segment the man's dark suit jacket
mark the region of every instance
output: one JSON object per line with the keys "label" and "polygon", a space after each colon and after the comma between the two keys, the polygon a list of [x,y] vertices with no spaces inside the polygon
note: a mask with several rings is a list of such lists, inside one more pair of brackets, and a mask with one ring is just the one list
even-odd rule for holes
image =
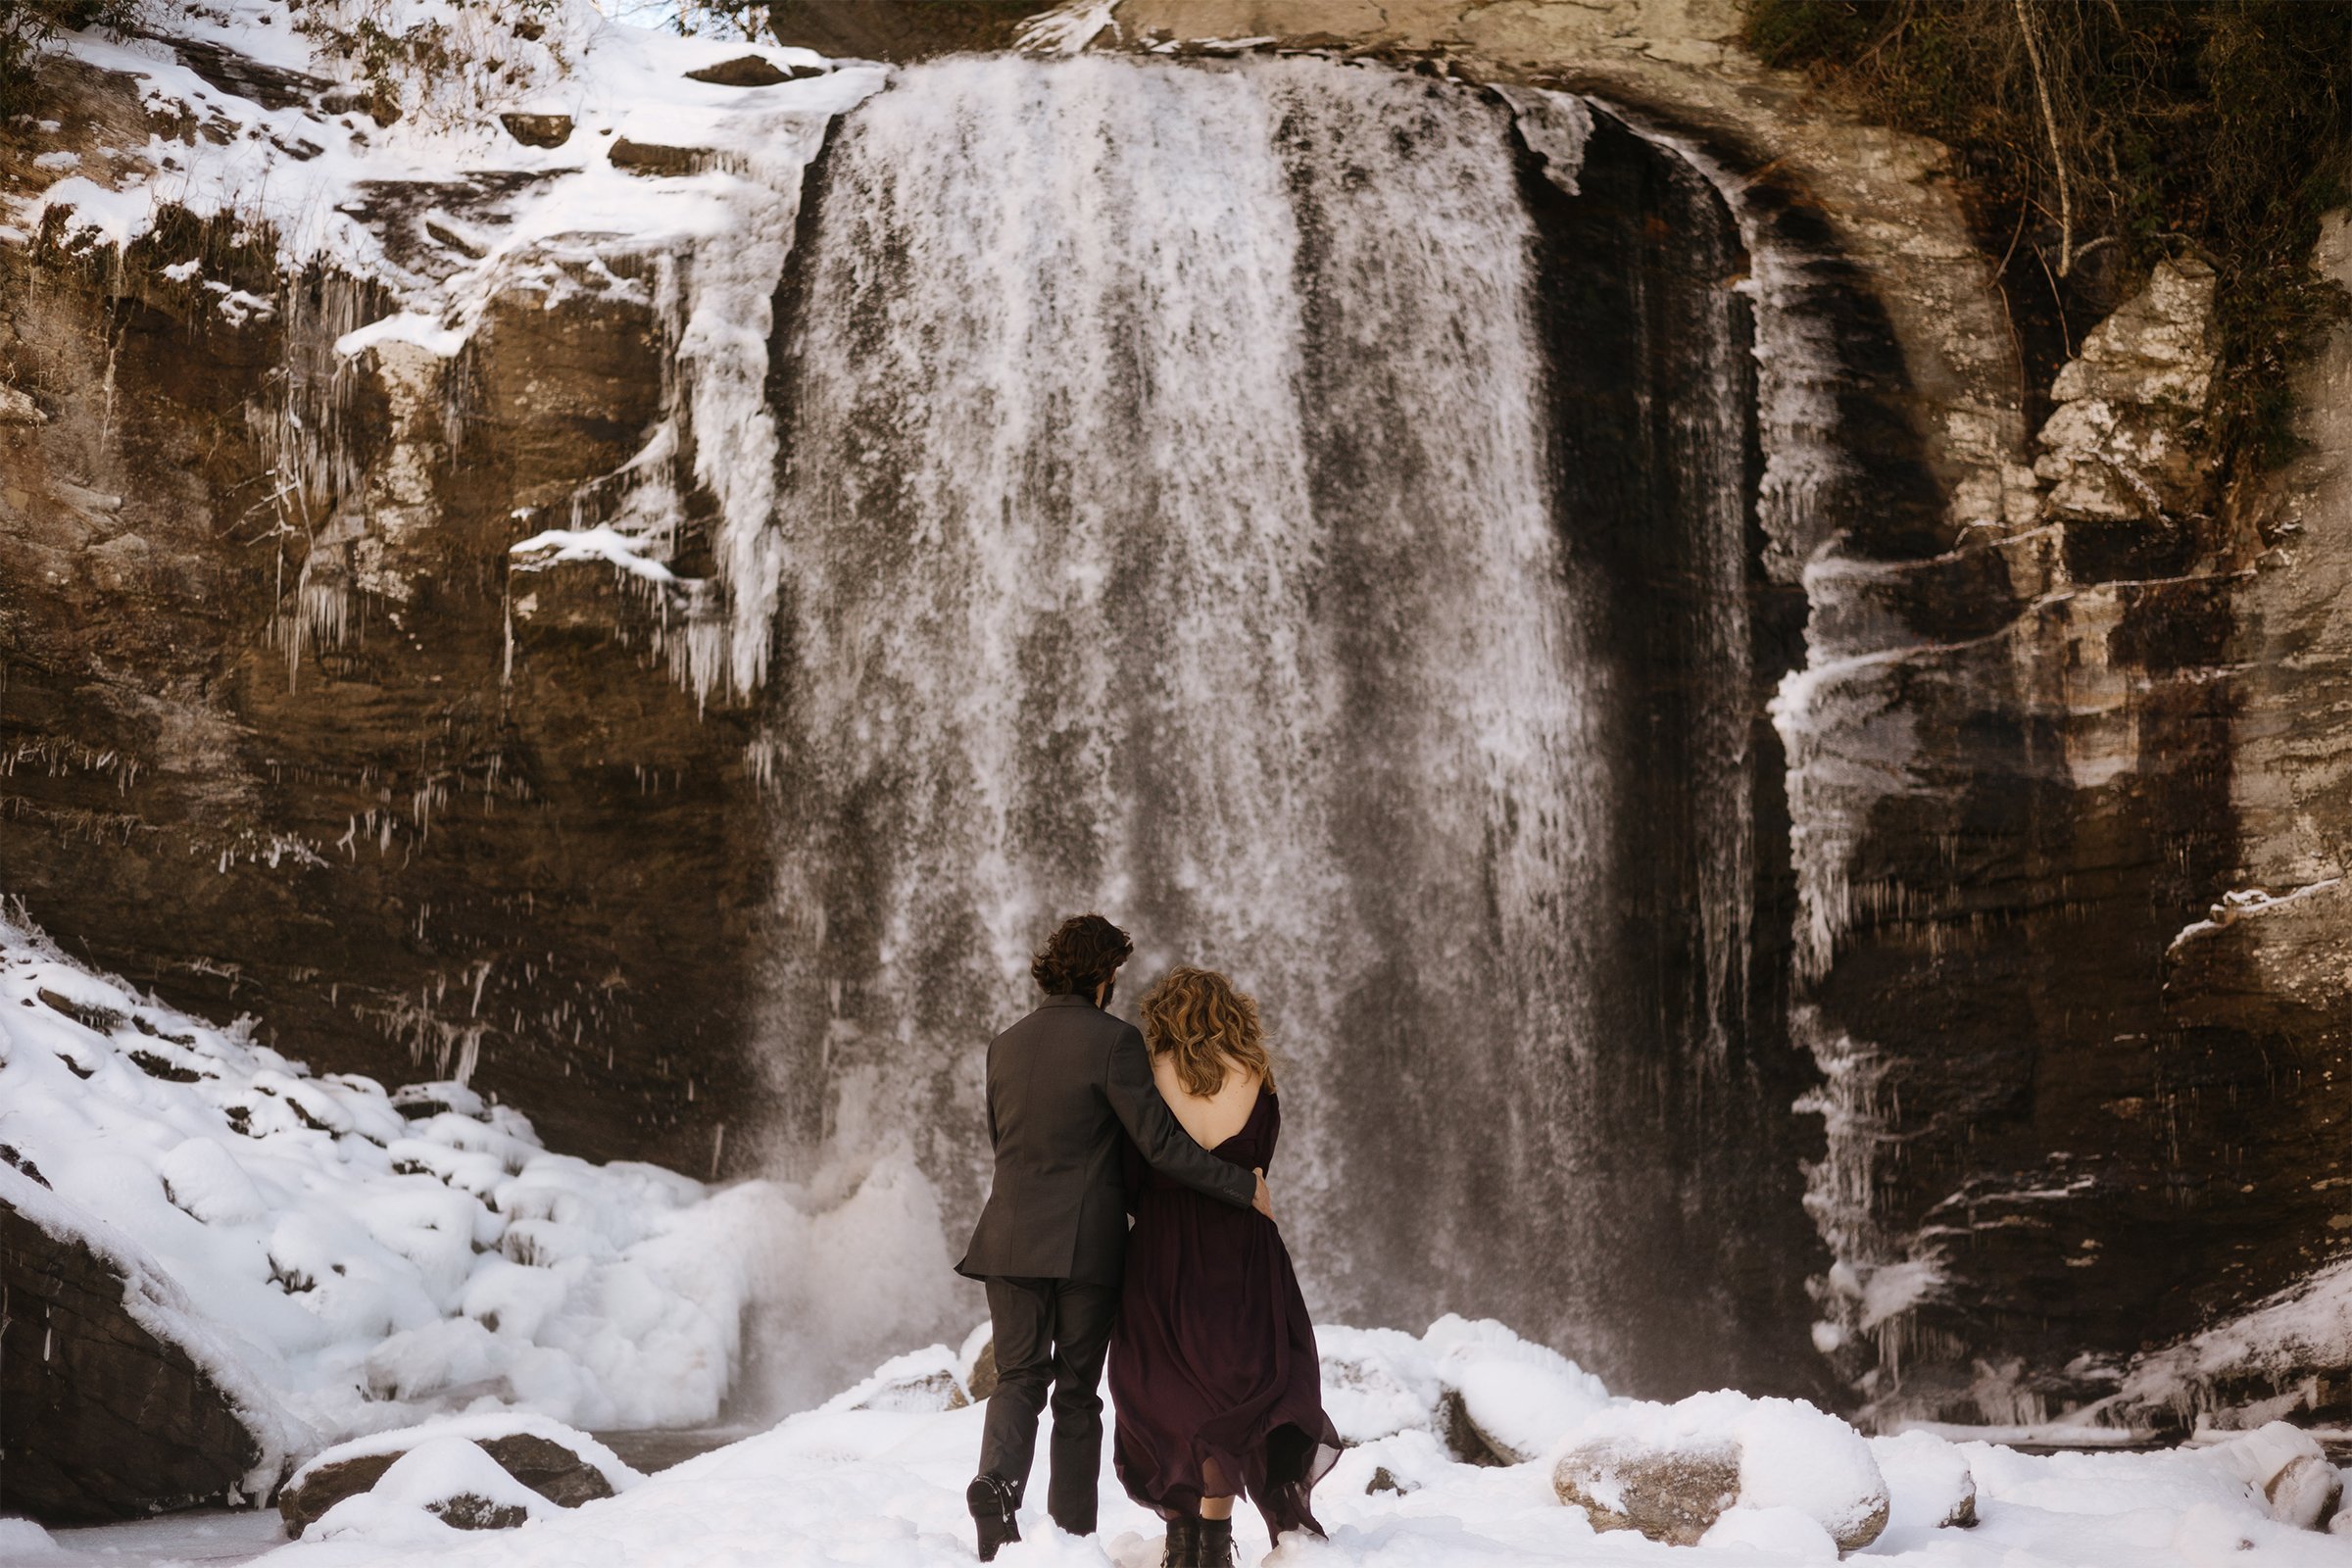
{"label": "man's dark suit jacket", "polygon": [[1130,1138],[1147,1162],[1170,1178],[1237,1206],[1250,1207],[1256,1192],[1254,1174],[1207,1153],[1179,1124],[1156,1091],[1140,1031],[1078,995],[1056,995],[992,1041],[987,1063],[988,1121],[995,1152],[994,1186],[957,1271],[965,1276],[1059,1279],[1113,1285],[1120,1281],[1127,1229],[1122,1151]]}

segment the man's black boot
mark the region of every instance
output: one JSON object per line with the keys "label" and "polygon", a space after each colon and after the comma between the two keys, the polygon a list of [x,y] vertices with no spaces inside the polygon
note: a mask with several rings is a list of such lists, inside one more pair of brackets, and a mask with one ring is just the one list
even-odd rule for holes
{"label": "man's black boot", "polygon": [[1179,1516],[1168,1521],[1162,1568],[1198,1568],[1200,1521],[1193,1516]]}
{"label": "man's black boot", "polygon": [[993,1561],[1004,1544],[1020,1540],[1016,1518],[1017,1498],[1010,1483],[996,1475],[983,1473],[971,1482],[966,1491],[967,1507],[975,1523],[979,1560],[985,1563]]}
{"label": "man's black boot", "polygon": [[1235,1568],[1235,1551],[1232,1520],[1228,1519],[1200,1519],[1198,1524],[1199,1531],[1197,1554],[1193,1560],[1194,1568]]}

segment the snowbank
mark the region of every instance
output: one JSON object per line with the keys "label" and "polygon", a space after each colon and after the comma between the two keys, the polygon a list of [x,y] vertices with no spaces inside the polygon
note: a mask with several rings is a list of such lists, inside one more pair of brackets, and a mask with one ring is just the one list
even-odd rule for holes
{"label": "snowbank", "polygon": [[59,1552],[59,1545],[43,1527],[30,1519],[0,1516],[0,1562],[15,1563]]}
{"label": "snowbank", "polygon": [[[0,920],[0,1197],[37,1225],[83,1240],[125,1274],[132,1315],[189,1349],[243,1411],[275,1464],[337,1441],[452,1412],[518,1408],[597,1430],[710,1423],[738,1368],[748,1312],[786,1313],[870,1361],[875,1342],[904,1344],[935,1307],[927,1298],[815,1304],[869,1260],[910,1278],[951,1280],[928,1189],[911,1171],[886,1162],[827,1206],[796,1189],[759,1181],[720,1191],[650,1164],[594,1164],[544,1151],[526,1118],[453,1082],[392,1092],[362,1076],[318,1074],[253,1040],[249,1019],[221,1029],[81,969],[26,928]],[[813,1377],[833,1377],[819,1343],[804,1352]]]}

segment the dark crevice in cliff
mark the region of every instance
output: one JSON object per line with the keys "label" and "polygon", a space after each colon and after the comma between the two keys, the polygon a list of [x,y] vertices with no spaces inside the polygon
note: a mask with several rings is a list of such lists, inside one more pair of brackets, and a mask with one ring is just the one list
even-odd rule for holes
{"label": "dark crevice in cliff", "polygon": [[1604,116],[1595,119],[1570,196],[1522,149],[1522,190],[1539,226],[1542,330],[1547,344],[1553,408],[1555,510],[1578,570],[1602,587],[1584,605],[1606,662],[1607,748],[1622,808],[1596,884],[1620,890],[1599,1070],[1603,1103],[1587,1108],[1617,1149],[1595,1204],[1623,1208],[1621,1311],[1653,1325],[1625,1375],[1636,1388],[1675,1392],[1723,1384],[1819,1396],[1825,1386],[1803,1337],[1811,1314],[1802,1284],[1828,1260],[1801,1204],[1801,1161],[1818,1156],[1818,1128],[1790,1109],[1814,1077],[1788,1036],[1789,932],[1796,917],[1781,748],[1764,711],[1773,689],[1802,656],[1802,593],[1770,581],[1756,499],[1761,470],[1751,307],[1734,287],[1748,266],[1728,211],[1696,171]]}

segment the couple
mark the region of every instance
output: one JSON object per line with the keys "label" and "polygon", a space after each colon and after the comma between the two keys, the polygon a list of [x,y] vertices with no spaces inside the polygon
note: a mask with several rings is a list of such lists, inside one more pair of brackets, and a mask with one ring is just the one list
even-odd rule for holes
{"label": "couple", "polygon": [[1276,1537],[1293,1528],[1322,1533],[1308,1508],[1308,1491],[1338,1456],[1339,1441],[1321,1406],[1318,1350],[1264,1179],[1281,1118],[1253,1004],[1214,972],[1179,967],[1144,998],[1142,1032],[1105,1011],[1132,943],[1111,921],[1091,913],[1064,921],[1032,965],[1045,1002],[989,1046],[986,1107],[995,1155],[994,1187],[958,1271],[986,1285],[1000,1381],[988,1403],[978,1476],[966,1491],[983,1562],[1012,1540],[1050,1384],[1054,1414],[1048,1509],[1054,1523],[1075,1536],[1095,1531],[1102,1440],[1100,1382],[1106,1351],[1117,1413],[1114,1466],[1128,1493],[1168,1521],[1164,1568],[1232,1568],[1234,1497],[1247,1491]]}

